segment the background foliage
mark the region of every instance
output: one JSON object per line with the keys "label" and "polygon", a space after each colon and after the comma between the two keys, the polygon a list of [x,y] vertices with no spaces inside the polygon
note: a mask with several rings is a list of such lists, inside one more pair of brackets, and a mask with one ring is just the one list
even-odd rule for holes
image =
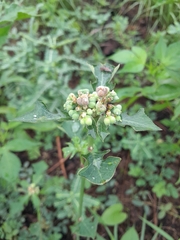
{"label": "background foliage", "polygon": [[[0,239],[46,239],[50,240],[71,239],[74,234],[93,239],[118,239],[127,240],[132,234],[137,239],[156,239],[178,239],[180,236],[177,230],[179,225],[179,195],[180,171],[179,167],[180,143],[180,127],[179,123],[180,107],[180,70],[179,65],[180,57],[180,30],[179,1],[130,1],[110,1],[106,0],[90,1],[73,0],[69,1],[46,0],[32,1],[15,0],[17,1],[1,1],[0,8],[0,143]],[[136,133],[128,127],[110,126],[110,133],[103,143],[96,138],[93,146],[98,150],[110,149],[114,156],[120,156],[122,160],[113,179],[105,185],[96,187],[87,182],[83,211],[93,218],[84,220],[84,226],[76,226],[79,185],[79,180],[75,173],[80,167],[78,159],[80,155],[86,155],[88,151],[87,140],[83,132],[72,132],[72,123],[66,122],[61,124],[57,121],[33,124],[8,121],[31,110],[35,105],[37,101],[42,101],[54,115],[63,109],[63,105],[69,93],[84,88],[89,88],[89,84],[94,79],[86,62],[95,65],[108,62],[115,66],[120,63],[121,65],[114,79],[119,100],[123,107],[123,112],[135,113],[141,108],[145,108],[146,112],[162,130],[161,132],[150,132]],[[65,165],[69,179],[64,178],[59,167],[50,174],[49,170],[57,161],[56,144],[55,139],[60,135],[64,156],[72,156]],[[90,226],[94,227],[90,232],[83,230]],[[110,232],[114,228],[114,235]]]}

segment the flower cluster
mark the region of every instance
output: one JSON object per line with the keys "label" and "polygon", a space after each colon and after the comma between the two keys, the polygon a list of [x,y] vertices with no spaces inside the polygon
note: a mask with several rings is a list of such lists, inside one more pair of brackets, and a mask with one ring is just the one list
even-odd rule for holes
{"label": "flower cluster", "polygon": [[90,126],[93,122],[93,118],[95,119],[101,116],[104,116],[104,124],[107,125],[113,124],[119,121],[121,121],[121,116],[120,116],[122,108],[123,107],[119,104],[115,104],[115,101],[119,99],[117,95],[114,90],[110,91],[108,87],[102,86],[100,86],[95,89],[97,90],[90,94],[88,89],[83,89],[78,91],[78,96],[76,96],[72,93],[70,93],[64,105],[64,109],[68,112],[69,116],[74,120],[79,120],[82,125],[86,125]]}

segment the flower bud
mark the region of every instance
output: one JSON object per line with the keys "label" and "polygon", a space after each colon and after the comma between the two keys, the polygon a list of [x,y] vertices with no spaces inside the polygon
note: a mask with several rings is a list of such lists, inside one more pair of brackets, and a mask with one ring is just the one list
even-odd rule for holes
{"label": "flower bud", "polygon": [[110,125],[110,120],[107,116],[105,119],[104,117],[104,124],[107,125],[105,126]]}
{"label": "flower bud", "polygon": [[85,124],[89,126],[92,125],[92,121],[91,117],[87,116],[88,117],[85,117],[84,121],[85,119]]}
{"label": "flower bud", "polygon": [[93,111],[89,108],[90,109],[86,109],[88,110],[86,111],[88,115],[92,115],[93,113]]}
{"label": "flower bud", "polygon": [[88,95],[87,94],[83,94],[77,98],[77,104],[81,106],[87,106],[89,103]]}
{"label": "flower bud", "polygon": [[114,124],[116,122],[116,118],[113,116],[109,116],[110,122],[112,124]]}
{"label": "flower bud", "polygon": [[68,112],[69,116],[71,116],[76,112],[73,110],[71,110]]}
{"label": "flower bud", "polygon": [[95,102],[89,102],[88,106],[90,107],[88,108],[94,108],[96,104]]}
{"label": "flower bud", "polygon": [[74,113],[72,116],[72,119],[75,120],[79,119],[79,114],[78,113]]}
{"label": "flower bud", "polygon": [[65,109],[69,112],[71,110],[73,110],[73,106],[68,104],[68,105],[65,106]]}
{"label": "flower bud", "polygon": [[116,108],[118,108],[121,112],[122,108],[122,105],[118,104],[117,103]]}
{"label": "flower bud", "polygon": [[85,118],[81,118],[80,121],[81,125],[85,125]]}
{"label": "flower bud", "polygon": [[119,116],[114,117],[116,118],[116,121],[122,121],[121,117]]}
{"label": "flower bud", "polygon": [[120,115],[121,114],[121,110],[116,107],[111,111],[116,115]]}
{"label": "flower bud", "polygon": [[97,95],[100,97],[104,97],[108,94],[109,90],[109,88],[104,86],[100,86],[96,88]]}

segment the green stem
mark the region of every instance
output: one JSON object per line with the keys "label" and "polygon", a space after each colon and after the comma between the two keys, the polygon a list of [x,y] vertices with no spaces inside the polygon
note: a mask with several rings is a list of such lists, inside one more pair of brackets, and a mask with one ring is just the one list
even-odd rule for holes
{"label": "green stem", "polygon": [[[143,220],[142,224],[141,233],[140,240],[144,240],[145,234],[146,224]],[[146,214],[144,214],[144,218],[146,219]]]}
{"label": "green stem", "polygon": [[107,226],[104,226],[106,231],[107,231],[108,234],[111,240],[114,240],[114,236],[113,235]]}
{"label": "green stem", "polygon": [[80,218],[82,214],[83,204],[84,191],[85,183],[85,178],[81,177],[81,185],[80,189],[79,204],[79,218]]}
{"label": "green stem", "polygon": [[114,240],[118,240],[118,226],[117,223],[114,227]]}

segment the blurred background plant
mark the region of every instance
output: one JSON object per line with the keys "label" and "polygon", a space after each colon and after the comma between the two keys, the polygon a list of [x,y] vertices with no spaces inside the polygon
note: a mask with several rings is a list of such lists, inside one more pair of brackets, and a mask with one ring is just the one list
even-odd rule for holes
{"label": "blurred background plant", "polygon": [[[122,237],[124,230],[133,225],[138,226],[140,220],[132,216],[131,210],[136,211],[138,216],[143,216],[143,211],[155,225],[161,225],[175,240],[180,237],[177,232],[179,221],[179,204],[176,200],[179,196],[179,166],[180,128],[179,124],[180,106],[179,54],[180,44],[179,40],[180,30],[179,1],[133,1],[129,0],[121,1],[113,0],[83,1],[77,0],[65,1],[49,0],[29,1],[17,0],[13,2],[9,0],[0,2],[0,126],[0,170],[0,198],[0,239],[22,239],[26,238],[56,240],[66,238],[72,239],[69,229],[74,223],[76,208],[76,193],[75,178],[74,174],[78,168],[77,161],[79,151],[86,151],[86,138],[83,139],[83,133],[76,133],[73,137],[69,122],[61,125],[57,122],[35,124],[7,122],[11,119],[24,113],[33,107],[38,100],[46,104],[51,112],[57,112],[63,109],[63,105],[70,92],[75,92],[79,89],[88,88],[92,78],[89,73],[87,62],[95,65],[100,62],[121,63],[121,67],[115,77],[116,91],[124,110],[134,114],[140,107],[144,107],[153,120],[164,130],[159,133],[136,133],[128,128],[111,126],[109,135],[103,144],[95,139],[94,146],[98,149],[110,149],[114,154],[123,158],[114,179],[104,186],[96,187],[90,184],[86,189],[87,214],[94,211],[96,216],[103,213],[108,206],[121,202],[128,216],[117,229]],[[59,136],[62,140],[62,146],[66,157],[71,153],[72,159],[67,161],[66,165],[68,176],[68,180],[61,176],[63,172],[57,168],[51,172],[47,169],[55,165],[57,159],[55,138]],[[171,229],[166,228],[172,220],[172,216],[176,220]],[[154,236],[153,231],[149,229],[146,238]],[[103,232],[100,226],[99,235]],[[137,227],[138,234],[141,229]]]}

